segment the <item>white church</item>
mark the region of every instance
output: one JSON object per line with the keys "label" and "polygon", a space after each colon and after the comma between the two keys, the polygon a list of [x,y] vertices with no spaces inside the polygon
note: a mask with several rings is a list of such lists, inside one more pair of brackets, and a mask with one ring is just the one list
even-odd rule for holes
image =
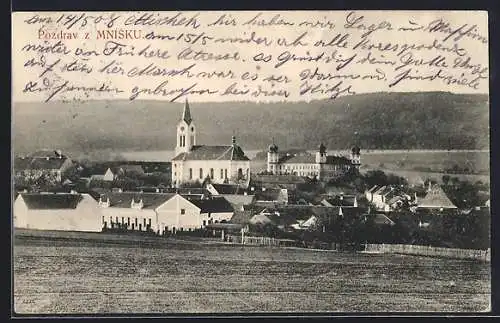
{"label": "white church", "polygon": [[177,126],[177,130],[175,156],[172,160],[172,186],[178,187],[186,183],[193,183],[197,182],[202,183],[206,180],[216,184],[229,183],[234,184],[248,182],[250,175],[250,160],[245,154],[240,146],[236,142],[236,137],[232,137],[231,145],[219,145],[215,146],[203,145],[197,145],[197,129],[192,118],[188,101],[186,100],[183,112],[182,117]]}

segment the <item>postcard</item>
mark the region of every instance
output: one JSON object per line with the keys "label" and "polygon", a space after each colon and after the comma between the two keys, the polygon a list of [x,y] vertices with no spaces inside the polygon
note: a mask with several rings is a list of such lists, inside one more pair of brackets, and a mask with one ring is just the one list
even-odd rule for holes
{"label": "postcard", "polygon": [[13,315],[193,315],[247,314],[304,315],[317,313],[412,312],[483,313],[491,310],[488,14],[484,11],[168,11],[66,12],[12,12],[12,137]]}

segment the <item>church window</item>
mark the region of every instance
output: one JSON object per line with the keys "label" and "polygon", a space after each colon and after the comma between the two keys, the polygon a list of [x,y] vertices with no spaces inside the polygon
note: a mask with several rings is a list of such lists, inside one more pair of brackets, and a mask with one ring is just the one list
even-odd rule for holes
{"label": "church window", "polygon": [[238,170],[238,179],[242,179],[243,177],[243,171],[240,167]]}
{"label": "church window", "polygon": [[223,179],[224,177],[224,170],[222,169],[220,169],[220,178]]}
{"label": "church window", "polygon": [[185,128],[183,126],[179,129],[182,131],[184,131]]}
{"label": "church window", "polygon": [[210,170],[210,178],[213,179],[214,179],[214,170],[212,167]]}
{"label": "church window", "polygon": [[194,127],[191,127],[191,131],[194,132]]}
{"label": "church window", "polygon": [[199,170],[199,178],[202,179],[203,179],[203,170],[201,167]]}
{"label": "church window", "polygon": [[192,134],[191,139],[191,143],[193,146],[195,139],[194,141],[194,137]]}
{"label": "church window", "polygon": [[179,146],[182,147],[183,146],[182,141],[182,136],[179,136]]}
{"label": "church window", "polygon": [[184,215],[185,213],[185,209],[181,209],[180,211],[181,215]]}
{"label": "church window", "polygon": [[228,179],[226,178],[228,178],[228,173],[226,168],[224,171],[224,178]]}
{"label": "church window", "polygon": [[191,167],[189,170],[189,179],[193,179],[193,171]]}

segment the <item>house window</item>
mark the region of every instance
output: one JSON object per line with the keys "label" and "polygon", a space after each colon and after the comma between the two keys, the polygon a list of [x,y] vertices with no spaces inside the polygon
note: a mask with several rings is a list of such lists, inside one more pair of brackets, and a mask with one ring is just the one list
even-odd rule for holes
{"label": "house window", "polygon": [[127,221],[127,225],[130,226],[130,217],[128,217]]}
{"label": "house window", "polygon": [[203,179],[203,170],[201,167],[199,170],[199,178],[202,179]]}
{"label": "house window", "polygon": [[224,171],[224,178],[227,179],[228,177],[228,172],[226,168]]}
{"label": "house window", "polygon": [[213,179],[214,177],[214,170],[212,167],[210,170],[210,178]]}
{"label": "house window", "polygon": [[152,222],[150,217],[148,220],[149,227],[150,226],[151,227]]}
{"label": "house window", "polygon": [[103,225],[105,222],[105,218],[106,217],[102,216],[102,221]]}
{"label": "house window", "polygon": [[180,145],[179,143],[180,147],[183,147],[182,138],[182,136],[179,136],[179,141]]}
{"label": "house window", "polygon": [[191,167],[189,170],[189,179],[193,179],[193,171]]}
{"label": "house window", "polygon": [[184,231],[182,227],[181,226],[180,230],[182,233]]}
{"label": "house window", "polygon": [[118,218],[118,216],[116,216],[115,220],[116,218],[116,223],[119,223]]}
{"label": "house window", "polygon": [[124,217],[121,218],[121,223],[124,224]]}
{"label": "house window", "polygon": [[112,216],[110,216],[109,220],[110,218],[110,223],[112,224],[113,223]]}
{"label": "house window", "polygon": [[136,228],[138,224],[138,220],[136,217],[135,219],[135,224]]}
{"label": "house window", "polygon": [[185,209],[181,209],[180,211],[181,215],[184,215],[185,213]]}
{"label": "house window", "polygon": [[206,226],[206,220],[203,220],[203,226]]}
{"label": "house window", "polygon": [[146,225],[146,220],[144,217],[143,222],[144,228]]}
{"label": "house window", "polygon": [[223,169],[220,169],[220,178],[223,179],[224,177],[224,173]]}
{"label": "house window", "polygon": [[175,171],[174,173],[174,177],[178,176],[177,175]]}

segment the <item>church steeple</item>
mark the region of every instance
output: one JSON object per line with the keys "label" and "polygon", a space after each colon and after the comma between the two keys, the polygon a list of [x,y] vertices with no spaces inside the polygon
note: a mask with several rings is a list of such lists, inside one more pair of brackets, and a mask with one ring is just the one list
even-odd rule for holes
{"label": "church steeple", "polygon": [[191,113],[190,110],[189,105],[187,97],[185,103],[185,104],[182,117],[182,120],[186,122],[187,125],[190,125],[192,121]]}
{"label": "church steeple", "polygon": [[181,119],[178,124],[177,129],[177,138],[176,140],[177,144],[175,150],[176,156],[181,153],[185,153],[189,152],[194,145],[196,145],[196,130],[191,114],[188,101],[186,99]]}

